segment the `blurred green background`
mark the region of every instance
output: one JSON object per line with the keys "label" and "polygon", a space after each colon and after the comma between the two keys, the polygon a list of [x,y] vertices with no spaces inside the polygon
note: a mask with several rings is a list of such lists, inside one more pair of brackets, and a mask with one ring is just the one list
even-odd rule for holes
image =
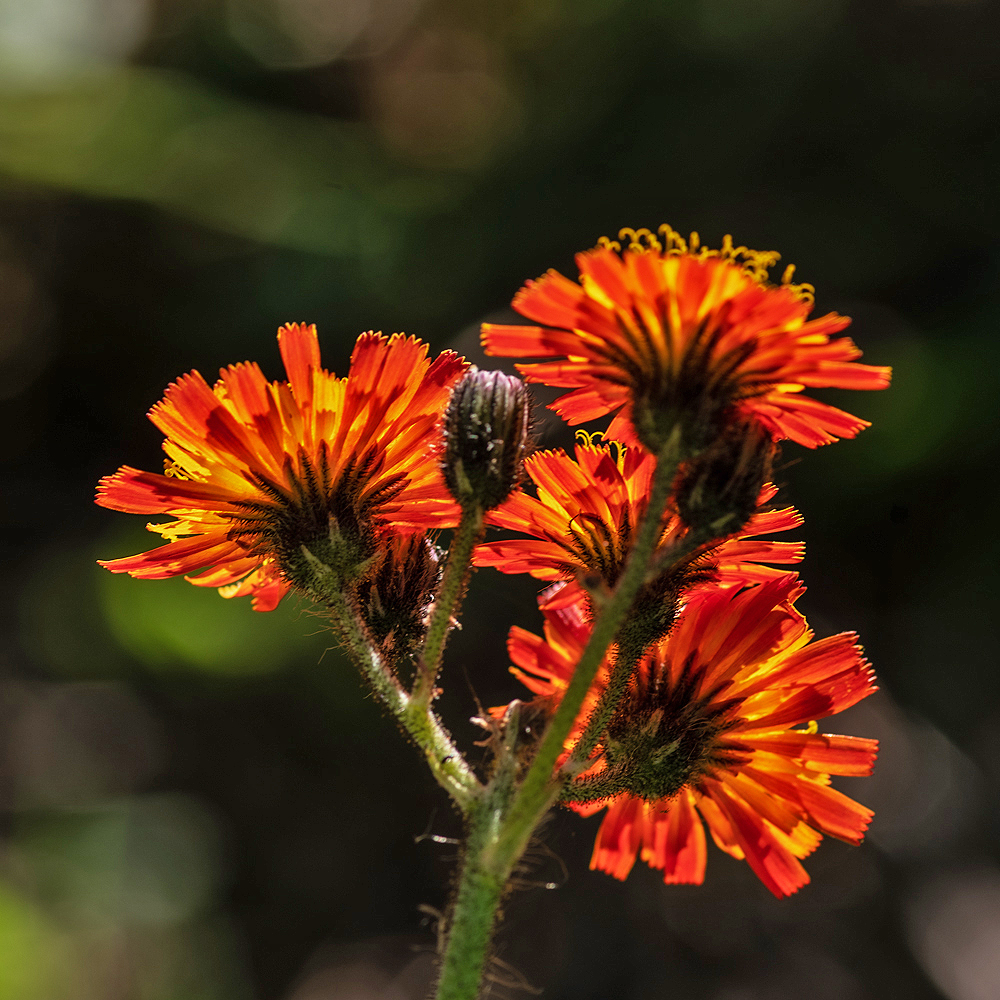
{"label": "blurred green background", "polygon": [[[177,374],[252,358],[280,377],[274,329],[288,319],[319,323],[326,364],[340,373],[362,329],[404,330],[478,358],[477,323],[504,314],[519,283],[553,265],[572,275],[572,253],[625,226],[672,226],[781,252],[817,290],[818,309],[849,313],[868,362],[896,366],[889,393],[824,396],[875,422],[861,438],[813,453],[788,446],[781,481],[807,518],[806,610],[819,634],[859,628],[884,689],[831,728],[883,740],[877,776],[843,785],[878,813],[863,849],[826,842],[807,864],[815,882],[790,901],[772,900],[746,867],[712,850],[706,887],[666,887],[640,863],[624,885],[586,869],[598,819],[555,816],[533,852],[530,884],[511,898],[496,967],[496,997],[518,996],[518,976],[557,1000],[672,997],[712,1000],[991,1000],[1000,994],[1000,675],[996,668],[999,385],[997,192],[1000,42],[988,0],[0,0],[0,382],[4,574],[0,654],[0,1000],[403,1000],[422,997],[430,977],[436,911],[446,904],[455,848],[420,835],[455,836],[458,824],[428,775],[360,686],[318,618],[291,598],[268,616],[185,584],[111,577],[93,563],[153,544],[141,521],[92,506],[94,482],[122,463],[158,468],[159,436],[142,416]],[[476,577],[462,632],[453,639],[443,710],[464,746],[472,742],[473,691],[488,705],[519,693],[505,671],[503,640],[510,623],[538,627],[531,584],[484,571]],[[568,440],[542,418],[547,443]]]}

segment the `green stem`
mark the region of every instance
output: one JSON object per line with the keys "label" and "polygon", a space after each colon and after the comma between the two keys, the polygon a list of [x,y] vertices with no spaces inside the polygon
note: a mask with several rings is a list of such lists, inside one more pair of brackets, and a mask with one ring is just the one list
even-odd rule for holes
{"label": "green stem", "polygon": [[441,722],[428,706],[415,706],[395,675],[385,664],[360,617],[340,586],[333,582],[318,597],[333,615],[352,657],[382,702],[396,718],[423,753],[436,780],[451,796],[466,814],[482,791],[482,787]]}
{"label": "green stem", "polygon": [[[625,640],[619,640],[615,665],[612,670],[608,683],[583,732],[561,770],[563,775],[571,779],[586,769],[591,755],[601,739],[618,706],[639,661],[647,648],[635,643],[630,644]],[[679,544],[658,554],[649,564],[646,577],[647,582],[679,565],[713,537],[713,528],[699,532],[691,531]],[[603,797],[595,794],[592,799]],[[579,801],[574,795],[573,801]]]}
{"label": "green stem", "polygon": [[[609,600],[600,610],[590,638],[520,787],[508,793],[495,776],[486,795],[472,806],[469,813],[469,836],[450,925],[436,1000],[476,1000],[493,929],[506,882],[543,816],[558,798],[566,777],[553,775],[554,767],[597,671],[644,582],[646,571],[661,536],[662,518],[679,461],[679,431],[675,430],[659,453],[647,509],[638,530],[632,552]],[[498,773],[516,773],[516,755],[508,747],[498,766]],[[508,740],[516,738],[516,720],[507,724]]]}
{"label": "green stem", "polygon": [[584,731],[561,770],[567,777],[572,778],[582,771],[586,769],[591,754],[597,746],[625,691],[644,650],[636,644],[629,647],[620,644],[607,686],[597,706],[591,715]]}
{"label": "green stem", "polygon": [[448,635],[466,589],[471,569],[471,560],[474,549],[483,536],[483,515],[479,505],[463,507],[460,523],[456,529],[450,546],[442,582],[434,603],[418,666],[412,697],[415,706],[427,706],[433,701],[435,685]]}
{"label": "green stem", "polygon": [[536,825],[558,797],[563,781],[553,777],[553,769],[598,669],[644,582],[647,569],[661,536],[663,516],[680,459],[680,428],[675,429],[659,452],[646,511],[635,537],[633,548],[611,596],[600,610],[588,642],[578,662],[568,686],[552,718],[504,825],[499,849],[514,858],[521,856]]}
{"label": "green stem", "polygon": [[458,887],[451,913],[447,942],[442,957],[436,1000],[474,1000],[478,993],[499,908],[512,865],[496,854],[496,846],[517,771],[517,758],[514,745],[520,728],[516,716],[508,718],[504,744],[500,750],[496,770],[485,795],[473,808],[468,819],[468,835],[465,843]]}
{"label": "green stem", "polygon": [[435,1000],[474,1000],[478,995],[489,946],[508,874],[494,870],[484,861],[492,842],[486,832],[472,827],[467,840],[458,890],[455,901],[447,945],[442,961],[441,972]]}

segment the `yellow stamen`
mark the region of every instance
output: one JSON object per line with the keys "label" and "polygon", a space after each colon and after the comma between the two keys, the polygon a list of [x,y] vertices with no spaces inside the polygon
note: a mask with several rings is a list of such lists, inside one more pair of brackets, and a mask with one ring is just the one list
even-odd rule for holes
{"label": "yellow stamen", "polygon": [[[742,245],[736,246],[730,234],[725,235],[720,249],[716,250],[702,245],[698,232],[692,232],[687,240],[666,223],[657,229],[657,235],[645,228],[626,227],[620,230],[617,241],[602,236],[597,242],[597,248],[623,253],[622,246],[629,253],[656,253],[662,256],[690,255],[701,260],[717,257],[738,267],[753,280],[762,285],[770,285],[770,271],[782,258],[777,251],[758,251]],[[802,301],[810,303],[814,301],[815,287],[807,283],[792,283],[795,265],[788,265],[782,274],[780,287]]]}
{"label": "yellow stamen", "polygon": [[589,432],[581,428],[575,431],[575,439],[590,448],[607,448],[619,470],[624,474],[624,462],[626,446],[620,442],[615,440],[604,442],[604,433],[599,431]]}

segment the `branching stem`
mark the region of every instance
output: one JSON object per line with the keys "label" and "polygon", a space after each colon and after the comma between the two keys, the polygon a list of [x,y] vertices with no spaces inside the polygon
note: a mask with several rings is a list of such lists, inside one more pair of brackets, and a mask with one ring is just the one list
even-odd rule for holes
{"label": "branching stem", "polygon": [[613,642],[645,579],[646,571],[661,536],[663,515],[680,459],[679,429],[675,429],[658,455],[647,509],[635,537],[634,545],[623,571],[610,597],[598,614],[591,635],[556,711],[553,716],[507,818],[500,847],[513,864],[523,851],[537,823],[558,797],[563,780],[553,775],[554,767],[604,656]]}
{"label": "branching stem", "polygon": [[[521,785],[501,795],[494,779],[483,798],[474,803],[469,813],[469,834],[438,985],[437,1000],[476,1000],[490,939],[504,888],[538,825],[558,797],[566,779],[552,772],[603,658],[618,633],[642,585],[662,532],[662,518],[680,458],[680,433],[677,427],[659,453],[647,508],[636,535],[634,547],[613,592],[598,614],[591,636]],[[500,751],[497,775],[513,767],[509,758],[513,751],[505,745]]]}
{"label": "branching stem", "polygon": [[482,787],[441,722],[428,706],[415,703],[383,660],[358,613],[340,585],[332,585],[321,594],[322,603],[330,610],[351,656],[380,699],[423,753],[436,780],[452,797],[463,813],[468,813],[473,803],[482,791]]}

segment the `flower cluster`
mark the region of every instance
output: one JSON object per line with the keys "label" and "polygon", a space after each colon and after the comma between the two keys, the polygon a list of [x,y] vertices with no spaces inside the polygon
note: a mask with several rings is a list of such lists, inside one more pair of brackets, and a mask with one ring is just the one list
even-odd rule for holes
{"label": "flower cluster", "polygon": [[[444,644],[465,590],[470,563],[542,581],[543,637],[514,626],[508,643],[513,672],[533,694],[532,717],[553,721],[571,711],[544,781],[557,783],[563,803],[584,816],[605,809],[591,865],[623,879],[639,856],[671,882],[702,882],[706,860],[705,826],[720,849],[746,861],[772,893],[787,896],[809,880],[800,862],[828,835],[859,843],[872,813],[830,787],[830,776],[870,774],[877,747],[873,740],[818,734],[817,720],[838,713],[876,690],[853,633],[816,640],[797,608],[802,543],[784,538],[803,524],[795,508],[777,505],[771,469],[782,439],[813,447],[857,434],[867,422],[807,395],[815,387],[875,389],[888,385],[889,369],[858,364],[859,349],[841,333],[850,321],[834,313],[811,319],[813,288],[769,278],[779,256],[725,243],[714,251],[663,226],[658,233],[629,230],[578,256],[579,282],[552,271],[518,291],[513,307],[535,325],[484,325],[483,345],[493,355],[541,359],[518,366],[528,381],[570,390],[551,405],[571,425],[611,416],[603,433],[579,432],[576,449],[528,453],[529,410],[524,383],[497,372],[479,372],[448,350],[434,359],[415,337],[366,333],[357,340],[346,378],[322,369],[315,327],[289,323],[277,333],[288,381],[269,382],[254,363],[230,366],[212,387],[195,371],[177,380],[149,416],[166,437],[163,474],[125,467],[101,481],[96,502],[113,509],[170,518],[148,526],[168,541],[151,551],[102,563],[108,569],[150,579],[178,575],[269,611],[292,589],[324,604],[386,703],[425,751],[436,775],[462,806],[489,795],[497,776],[480,785],[428,711]],[[519,703],[496,710],[497,748],[518,742],[502,728]],[[407,656],[417,667],[412,692],[394,671]],[[439,529],[455,529],[447,559],[434,543]],[[483,541],[487,526],[509,535]]]}
{"label": "flower cluster", "polygon": [[[508,639],[513,672],[551,713],[559,703],[587,646],[595,613],[622,573],[650,498],[653,473],[669,447],[682,459],[638,606],[647,598],[661,609],[656,628],[642,630],[643,647],[620,692],[613,691],[616,663],[627,654],[627,630],[608,651],[580,708],[558,761],[565,769],[585,746],[562,799],[585,816],[606,808],[591,866],[624,879],[639,855],[671,882],[702,882],[706,860],[704,822],[720,849],[747,861],[771,892],[784,897],[809,881],[800,861],[817,847],[823,833],[858,844],[872,813],[829,786],[830,776],[870,774],[877,748],[876,741],[818,734],[816,721],[847,708],[876,689],[853,634],[815,641],[795,603],[803,588],[787,567],[803,559],[802,545],[761,537],[796,529],[802,520],[793,508],[771,508],[777,489],[768,481],[776,443],[786,438],[811,448],[857,434],[868,422],[805,395],[809,387],[876,389],[888,386],[890,369],[857,364],[860,351],[841,332],[851,321],[834,313],[810,320],[814,288],[791,284],[792,268],[774,285],[768,275],[779,256],[725,243],[717,252],[662,226],[659,232],[623,230],[627,245],[606,240],[578,257],[579,283],[552,271],[518,291],[512,306],[536,326],[483,325],[483,344],[495,355],[547,359],[517,366],[529,381],[571,390],[550,406],[572,426],[613,414],[603,446],[586,436],[573,458],[561,452],[540,452],[526,462],[536,496],[520,493],[490,515],[490,523],[526,536],[481,545],[477,563],[555,583],[538,598],[545,618],[544,639],[515,626]],[[587,725],[607,719],[586,743]]]}

